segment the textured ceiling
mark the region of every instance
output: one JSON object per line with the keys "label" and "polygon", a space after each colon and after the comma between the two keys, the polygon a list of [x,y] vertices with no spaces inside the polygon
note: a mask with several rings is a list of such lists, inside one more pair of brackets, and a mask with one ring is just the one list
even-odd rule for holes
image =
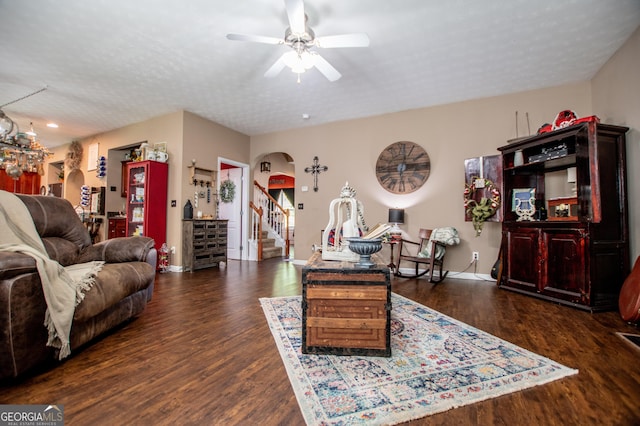
{"label": "textured ceiling", "polygon": [[[347,0],[305,0],[308,23],[318,36],[365,32],[372,41],[369,48],[325,49],[320,52],[343,76],[331,84],[315,68],[304,74],[299,85],[294,74],[286,70],[271,80],[262,75],[288,47],[226,40],[227,32],[282,37],[288,24],[283,0],[134,0],[0,0],[0,27],[4,28],[0,45],[0,106],[47,86],[46,91],[1,108],[24,129],[32,121],[44,144],[54,146],[182,109],[187,110],[245,134],[250,135],[570,83],[589,80],[640,25],[640,0],[483,0]],[[57,130],[48,130],[44,124],[52,119],[61,125]]]}

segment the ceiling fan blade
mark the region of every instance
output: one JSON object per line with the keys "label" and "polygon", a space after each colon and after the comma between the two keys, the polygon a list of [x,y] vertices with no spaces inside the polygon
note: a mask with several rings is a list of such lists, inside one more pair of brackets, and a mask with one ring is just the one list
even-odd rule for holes
{"label": "ceiling fan blade", "polygon": [[341,74],[328,62],[324,58],[318,54],[314,52],[315,66],[328,80],[332,82],[337,80],[341,78]]}
{"label": "ceiling fan blade", "polygon": [[255,35],[233,34],[227,34],[226,38],[230,40],[239,41],[254,42],[268,44],[284,44],[284,40],[278,38],[272,37]]}
{"label": "ceiling fan blade", "polygon": [[265,73],[264,76],[268,78],[272,78],[278,75],[282,70],[285,66],[284,57],[286,53],[280,57]]}
{"label": "ceiling fan blade", "polygon": [[316,37],[315,43],[318,47],[325,48],[334,48],[357,47],[368,47],[370,43],[368,35],[364,33],[355,33],[353,34],[347,34],[330,36]]}
{"label": "ceiling fan blade", "polygon": [[285,0],[285,6],[290,26],[291,32],[294,34],[304,34],[306,25],[305,18],[304,5],[303,0]]}

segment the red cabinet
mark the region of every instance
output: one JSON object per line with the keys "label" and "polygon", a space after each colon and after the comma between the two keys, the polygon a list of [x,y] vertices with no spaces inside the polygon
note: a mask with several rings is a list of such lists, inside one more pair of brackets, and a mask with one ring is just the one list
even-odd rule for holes
{"label": "red cabinet", "polygon": [[108,239],[120,237],[126,237],[126,219],[122,218],[110,218],[108,221]]}
{"label": "red cabinet", "polygon": [[512,289],[535,294],[542,298],[573,304],[591,306],[591,297],[588,267],[588,240],[583,227],[564,227],[560,224],[543,224],[536,222],[525,226],[506,224],[505,229],[506,244],[509,250],[505,258],[508,275],[502,285]]}
{"label": "red cabinet", "polygon": [[158,250],[166,240],[168,164],[154,161],[127,162],[127,216],[126,232],[127,236],[139,235],[151,237],[155,240],[155,246]]}
{"label": "red cabinet", "polygon": [[40,188],[41,176],[36,172],[24,172],[18,180],[9,177],[4,169],[0,169],[0,189],[10,192],[25,194],[40,194]]}

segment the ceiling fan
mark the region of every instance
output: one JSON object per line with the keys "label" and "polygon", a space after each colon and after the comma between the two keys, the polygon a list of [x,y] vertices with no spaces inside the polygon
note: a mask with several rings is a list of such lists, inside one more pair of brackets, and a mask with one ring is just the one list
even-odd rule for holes
{"label": "ceiling fan", "polygon": [[346,34],[320,37],[316,37],[312,29],[307,26],[307,17],[305,13],[303,0],[284,0],[290,27],[286,29],[283,39],[268,36],[235,34],[226,34],[229,40],[254,42],[268,44],[290,46],[292,50],[283,54],[265,73],[265,77],[276,77],[287,65],[293,72],[298,74],[298,82],[300,82],[300,74],[315,66],[328,80],[332,82],[337,80],[342,76],[334,67],[312,48],[328,48],[365,47],[369,46],[369,37],[363,33]]}

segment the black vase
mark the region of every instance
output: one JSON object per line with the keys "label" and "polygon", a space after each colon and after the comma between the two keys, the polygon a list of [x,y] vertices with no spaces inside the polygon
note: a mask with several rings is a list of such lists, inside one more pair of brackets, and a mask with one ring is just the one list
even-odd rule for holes
{"label": "black vase", "polygon": [[184,219],[193,219],[193,207],[190,201],[191,200],[187,200],[183,210]]}

